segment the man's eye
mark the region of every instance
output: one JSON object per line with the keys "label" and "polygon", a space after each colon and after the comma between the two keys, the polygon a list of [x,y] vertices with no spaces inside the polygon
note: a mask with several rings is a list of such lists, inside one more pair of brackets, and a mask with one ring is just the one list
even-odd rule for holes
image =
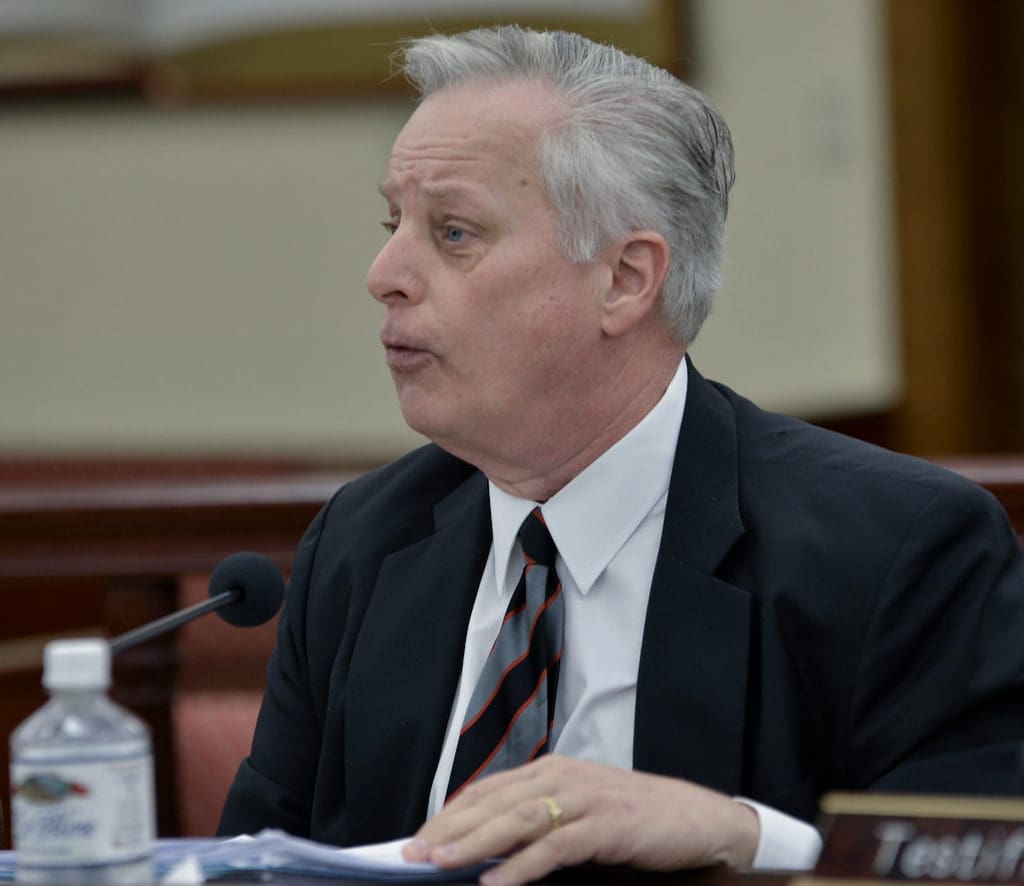
{"label": "man's eye", "polygon": [[445,238],[448,242],[455,243],[462,242],[466,236],[465,230],[457,226],[451,225],[446,225],[444,229]]}
{"label": "man's eye", "polygon": [[394,220],[389,220],[381,223],[382,226],[388,234],[389,236],[393,235],[396,231],[398,227],[398,222]]}

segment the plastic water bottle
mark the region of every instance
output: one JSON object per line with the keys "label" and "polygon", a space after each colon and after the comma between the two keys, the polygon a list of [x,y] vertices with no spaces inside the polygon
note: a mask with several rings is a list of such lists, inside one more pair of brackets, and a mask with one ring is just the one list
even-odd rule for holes
{"label": "plastic water bottle", "polygon": [[51,699],[16,729],[10,738],[12,825],[17,882],[44,884],[129,884],[153,882],[152,850],[156,825],[150,731],[142,721],[106,697],[112,674],[109,642],[101,639],[51,641],[45,648],[43,682]]}

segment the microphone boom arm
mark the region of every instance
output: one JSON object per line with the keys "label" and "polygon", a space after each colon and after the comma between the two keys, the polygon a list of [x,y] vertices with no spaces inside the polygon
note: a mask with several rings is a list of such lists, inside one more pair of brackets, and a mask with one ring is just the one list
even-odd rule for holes
{"label": "microphone boom arm", "polygon": [[241,589],[231,588],[198,603],[121,634],[110,641],[111,654],[115,655],[126,649],[144,642],[215,610],[236,603],[245,595]]}
{"label": "microphone boom arm", "polygon": [[219,610],[218,615],[228,623],[241,627],[252,627],[269,621],[280,608],[285,590],[283,576],[275,563],[266,557],[252,552],[238,552],[224,559],[210,575],[208,599],[117,636],[110,641],[111,654],[115,654],[167,632],[212,611]]}

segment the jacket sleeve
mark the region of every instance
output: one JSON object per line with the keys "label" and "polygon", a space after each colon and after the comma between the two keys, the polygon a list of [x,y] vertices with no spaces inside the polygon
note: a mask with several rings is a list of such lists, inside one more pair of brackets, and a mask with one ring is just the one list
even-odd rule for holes
{"label": "jacket sleeve", "polygon": [[866,630],[849,719],[848,782],[861,789],[918,792],[1011,794],[1021,790],[1024,728],[1024,554],[1004,511],[988,493],[963,481],[942,488],[922,510],[899,547],[877,599],[871,622]]}

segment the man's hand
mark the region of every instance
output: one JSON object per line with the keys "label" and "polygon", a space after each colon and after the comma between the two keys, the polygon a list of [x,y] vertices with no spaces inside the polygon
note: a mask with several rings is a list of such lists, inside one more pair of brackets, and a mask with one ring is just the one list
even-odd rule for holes
{"label": "man's hand", "polygon": [[485,886],[503,886],[535,880],[558,868],[590,862],[627,865],[650,870],[670,870],[724,863],[740,868],[751,865],[759,840],[759,820],[754,810],[723,795],[682,780],[636,772],[566,757],[546,756],[530,764],[486,778],[467,787],[419,830],[404,852],[408,861],[429,861],[445,868],[463,867],[492,857],[509,857],[482,877]]}

